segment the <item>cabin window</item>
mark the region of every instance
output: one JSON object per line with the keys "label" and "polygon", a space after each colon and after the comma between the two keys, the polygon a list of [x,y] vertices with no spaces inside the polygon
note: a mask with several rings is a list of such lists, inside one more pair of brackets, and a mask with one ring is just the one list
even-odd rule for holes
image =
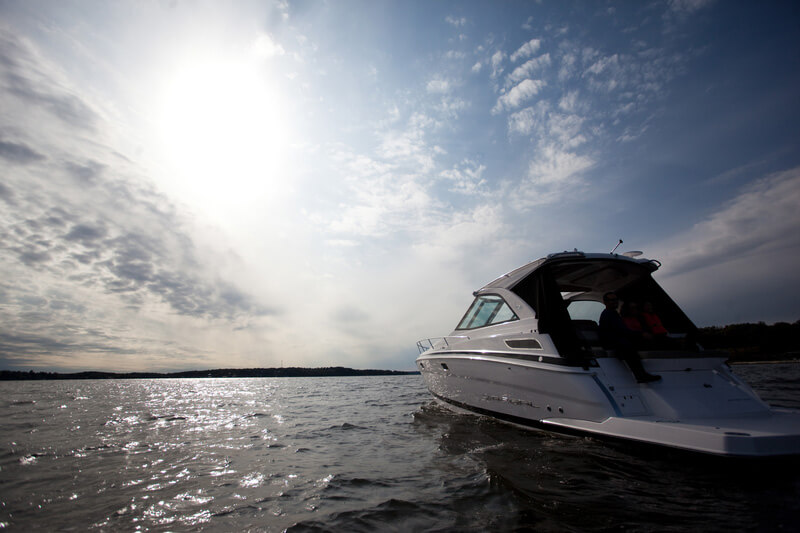
{"label": "cabin window", "polygon": [[602,302],[589,300],[575,300],[570,302],[569,303],[567,309],[571,319],[574,320],[592,320],[599,324],[599,318],[605,307]]}
{"label": "cabin window", "polygon": [[511,308],[500,296],[494,295],[483,295],[476,298],[456,329],[460,330],[477,328],[517,320],[518,318]]}

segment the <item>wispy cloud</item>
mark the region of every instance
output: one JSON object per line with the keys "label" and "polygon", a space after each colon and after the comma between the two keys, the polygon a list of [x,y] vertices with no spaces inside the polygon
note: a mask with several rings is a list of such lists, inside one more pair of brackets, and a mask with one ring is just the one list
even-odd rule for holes
{"label": "wispy cloud", "polygon": [[800,167],[764,177],[750,184],[737,196],[721,209],[693,226],[687,234],[676,236],[666,248],[670,249],[669,254],[669,272],[674,275],[745,257],[756,257],[769,251],[779,251],[792,258],[800,257],[800,212],[796,209],[800,202]]}
{"label": "wispy cloud", "polygon": [[538,94],[546,84],[543,80],[538,80],[526,79],[513,87],[506,93],[500,96],[492,112],[496,114],[504,110],[510,110],[518,107]]}
{"label": "wispy cloud", "polygon": [[506,86],[515,84],[531,76],[542,68],[551,64],[551,60],[549,52],[537,57],[529,60],[515,69],[506,79]]}
{"label": "wispy cloud", "polygon": [[3,96],[4,107],[13,103],[30,107],[30,111],[41,110],[57,118],[70,127],[85,130],[94,128],[98,120],[98,116],[94,109],[78,96],[61,76],[54,74],[52,66],[46,64],[26,40],[0,28],[0,92]]}
{"label": "wispy cloud", "polygon": [[467,19],[464,17],[458,17],[448,16],[444,19],[447,23],[457,28],[464,27],[467,23]]}
{"label": "wispy cloud", "polygon": [[672,11],[688,13],[692,13],[699,10],[707,7],[714,3],[715,0],[669,0],[669,6]]}
{"label": "wispy cloud", "polygon": [[506,55],[503,51],[498,50],[492,55],[490,59],[490,63],[492,70],[491,77],[495,78],[502,74],[503,70],[502,64],[504,59],[505,59]]}
{"label": "wispy cloud", "polygon": [[453,88],[453,83],[451,80],[439,77],[435,77],[437,78],[432,79],[427,83],[426,88],[429,93],[440,94],[445,94],[450,92]]}
{"label": "wispy cloud", "polygon": [[21,143],[0,140],[0,156],[10,163],[23,165],[46,159],[45,156],[37,152],[25,144]]}
{"label": "wispy cloud", "polygon": [[508,128],[510,133],[515,133],[525,135],[530,135],[535,131],[542,137],[546,132],[545,128],[547,123],[550,107],[547,102],[541,101],[534,106],[528,107],[510,114],[508,120]]}
{"label": "wispy cloud", "polygon": [[487,167],[471,160],[466,160],[452,168],[441,172],[440,176],[452,183],[450,191],[470,195],[476,194],[480,192],[482,188],[486,186],[487,182],[482,176]]}
{"label": "wispy cloud", "polygon": [[553,145],[545,145],[538,150],[532,158],[526,179],[522,181],[516,190],[513,199],[513,204],[517,209],[526,210],[536,206],[551,204],[563,199],[565,195],[571,195],[573,199],[581,195],[581,190],[585,185],[581,176],[596,163],[591,157],[562,149]]}
{"label": "wispy cloud", "polygon": [[794,321],[800,319],[797,302],[800,297],[800,273],[797,268],[797,259],[800,255],[800,216],[797,209],[800,201],[800,168],[796,168],[766,176],[744,187],[734,198],[689,229],[648,247],[648,252],[664,262],[661,283],[700,325],[783,320]]}
{"label": "wispy cloud", "polygon": [[514,52],[510,56],[510,61],[515,62],[524,58],[529,57],[534,54],[540,49],[541,45],[541,39],[532,39],[521,46]]}
{"label": "wispy cloud", "polygon": [[268,34],[261,34],[256,39],[253,45],[253,50],[256,55],[262,58],[270,58],[276,56],[280,56],[286,53],[282,45],[278,43]]}

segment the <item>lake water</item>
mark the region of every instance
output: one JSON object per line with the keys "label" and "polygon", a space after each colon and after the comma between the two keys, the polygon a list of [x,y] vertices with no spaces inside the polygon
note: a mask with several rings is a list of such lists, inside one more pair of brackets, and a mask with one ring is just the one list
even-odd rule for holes
{"label": "lake water", "polygon": [[[10,530],[207,531],[429,531],[503,531],[528,528],[539,531],[796,531],[800,526],[800,471],[797,461],[757,462],[723,460],[522,429],[479,417],[456,414],[435,406],[418,375],[386,377],[57,381],[0,382],[0,526]],[[774,405],[800,408],[800,364],[738,366],[734,369]]]}

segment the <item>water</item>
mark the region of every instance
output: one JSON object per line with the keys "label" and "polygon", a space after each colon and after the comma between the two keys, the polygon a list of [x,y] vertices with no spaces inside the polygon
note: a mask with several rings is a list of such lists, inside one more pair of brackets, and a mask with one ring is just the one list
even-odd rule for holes
{"label": "water", "polygon": [[[421,531],[438,530],[469,531],[530,529],[538,531],[792,531],[800,526],[800,472],[797,462],[757,463],[688,456],[680,453],[520,429],[487,419],[452,413],[433,404],[418,375],[386,377],[0,382],[0,524],[9,530],[208,531]],[[772,404],[800,409],[800,364],[736,366],[738,372]]]}

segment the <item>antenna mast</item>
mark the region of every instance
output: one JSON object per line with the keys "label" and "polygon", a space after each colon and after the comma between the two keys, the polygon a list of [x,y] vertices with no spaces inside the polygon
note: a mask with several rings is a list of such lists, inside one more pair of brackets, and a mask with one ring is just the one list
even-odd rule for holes
{"label": "antenna mast", "polygon": [[613,254],[616,250],[623,242],[622,238],[621,240],[620,238],[619,241],[616,246],[612,249],[610,253]]}

